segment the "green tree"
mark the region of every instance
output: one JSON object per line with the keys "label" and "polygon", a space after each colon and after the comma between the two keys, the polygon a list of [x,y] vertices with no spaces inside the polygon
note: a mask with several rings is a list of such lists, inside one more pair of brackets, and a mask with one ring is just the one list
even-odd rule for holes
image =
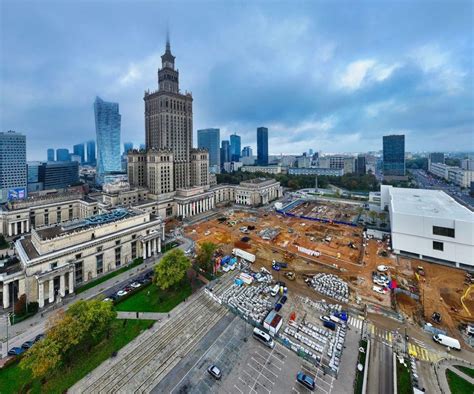
{"label": "green tree", "polygon": [[184,278],[187,270],[191,267],[191,263],[182,250],[176,248],[166,253],[161,260],[155,267],[154,283],[163,290],[170,288],[181,282]]}
{"label": "green tree", "polygon": [[217,248],[217,245],[211,242],[204,242],[200,245],[197,256],[197,261],[200,267],[206,271],[208,272],[212,272],[212,268],[213,266],[212,261],[212,257],[214,253]]}
{"label": "green tree", "polygon": [[4,249],[8,247],[9,245],[5,238],[3,234],[0,234],[0,249]]}

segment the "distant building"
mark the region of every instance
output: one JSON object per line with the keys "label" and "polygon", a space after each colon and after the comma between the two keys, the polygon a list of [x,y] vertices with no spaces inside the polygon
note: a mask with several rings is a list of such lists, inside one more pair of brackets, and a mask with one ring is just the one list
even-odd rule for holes
{"label": "distant building", "polygon": [[321,168],[319,167],[313,167],[311,168],[289,168],[288,170],[288,174],[291,175],[315,175],[336,176],[340,176],[344,175],[344,170],[342,169]]}
{"label": "distant building", "polygon": [[99,184],[103,184],[106,175],[116,172],[121,172],[120,141],[121,116],[119,112],[119,103],[107,102],[97,97],[94,103],[95,122],[96,128],[97,152],[97,179]]}
{"label": "distant building", "polygon": [[69,162],[48,162],[42,163],[38,168],[38,182],[42,183],[43,190],[56,189],[63,189],[79,182],[79,163],[75,161]]}
{"label": "distant building", "polygon": [[269,156],[268,149],[268,128],[264,127],[258,127],[257,130],[257,164],[261,166],[268,165],[269,162],[268,157]]}
{"label": "distant building", "polygon": [[70,161],[70,153],[68,149],[62,148],[58,148],[60,149],[56,149],[56,160],[59,161]]}
{"label": "distant building", "polygon": [[242,157],[252,157],[253,155],[253,151],[251,147],[249,146],[245,146],[242,150]]}
{"label": "distant building", "polygon": [[73,146],[73,154],[79,156],[80,158],[80,162],[78,163],[82,164],[85,163],[85,150],[84,145],[82,142],[81,144],[77,144]]}
{"label": "distant building", "polygon": [[222,167],[225,162],[229,162],[231,161],[230,156],[230,144],[228,140],[224,140],[221,142],[220,157],[220,162]]}
{"label": "distant building", "polygon": [[403,179],[406,175],[405,162],[405,135],[389,135],[383,137],[383,172],[384,178],[389,178],[396,179],[402,177]]}
{"label": "distant building", "polygon": [[466,188],[470,187],[471,181],[474,181],[474,170],[466,170],[459,167],[451,166],[441,163],[431,163],[429,168],[429,172],[454,184],[461,187]]}
{"label": "distant building", "polygon": [[91,140],[86,143],[87,149],[87,163],[90,165],[95,166],[96,164],[96,144],[94,140]]}
{"label": "distant building", "polygon": [[474,169],[474,159],[472,158],[467,158],[469,159],[465,159],[461,160],[461,168],[464,170],[468,170],[473,171]]}
{"label": "distant building", "polygon": [[297,167],[300,168],[307,168],[311,167],[311,161],[312,163],[311,157],[307,156],[306,153],[301,156],[297,157]]}
{"label": "distant building", "polygon": [[242,172],[258,173],[275,174],[279,174],[283,172],[283,168],[280,166],[261,166],[257,165],[255,166],[243,166],[241,169]]}
{"label": "distant building", "polygon": [[125,156],[126,156],[129,151],[133,149],[133,143],[131,142],[125,142],[124,145],[124,152],[123,152]]}
{"label": "distant building", "polygon": [[47,149],[47,161],[55,161],[55,150],[51,148]]}
{"label": "distant building", "polygon": [[146,144],[140,144],[139,147],[140,150],[142,150],[146,149]]}
{"label": "distant building", "polygon": [[43,186],[41,182],[39,182],[39,167],[41,166],[42,162],[38,161],[35,161],[31,162],[27,162],[27,188],[28,194],[30,193],[37,192],[43,190]]}
{"label": "distant building", "polygon": [[244,156],[246,157],[241,157],[241,158],[240,162],[245,166],[251,166],[255,165],[256,159],[256,157],[254,156]]}
{"label": "distant building", "polygon": [[228,173],[231,173],[237,171],[244,166],[242,162],[235,162],[231,161],[233,162],[227,162],[223,164],[223,170]]}
{"label": "distant building", "polygon": [[355,172],[360,175],[362,175],[366,174],[366,157],[364,154],[360,154],[357,156],[356,163],[356,170]]}
{"label": "distant building", "polygon": [[344,168],[344,173],[347,174],[356,172],[356,158],[354,157],[346,157],[344,160],[344,165],[343,170]]}
{"label": "distant building", "polygon": [[235,133],[234,134],[230,136],[230,157],[231,161],[236,162],[240,161],[241,147],[241,137]]}
{"label": "distant building", "polygon": [[216,128],[209,128],[207,129],[202,129],[197,131],[197,142],[198,148],[203,148],[208,150],[209,154],[209,166],[215,166],[220,167],[220,129]]}
{"label": "distant building", "polygon": [[26,136],[22,134],[12,131],[0,132],[0,204],[10,199],[21,199],[26,197],[27,191],[27,176],[26,153]]}

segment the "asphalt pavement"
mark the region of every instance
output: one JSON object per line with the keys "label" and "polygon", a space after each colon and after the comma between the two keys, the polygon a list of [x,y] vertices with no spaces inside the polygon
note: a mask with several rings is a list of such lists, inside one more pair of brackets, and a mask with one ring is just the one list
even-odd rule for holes
{"label": "asphalt pavement", "polygon": [[392,348],[379,340],[372,340],[371,347],[369,365],[369,370],[367,390],[369,394],[389,394],[393,393],[393,355]]}

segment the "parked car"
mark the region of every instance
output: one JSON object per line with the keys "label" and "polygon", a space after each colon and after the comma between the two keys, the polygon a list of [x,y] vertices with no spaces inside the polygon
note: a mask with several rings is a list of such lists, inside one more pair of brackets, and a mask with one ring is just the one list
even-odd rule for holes
{"label": "parked car", "polygon": [[275,305],[275,311],[278,311],[276,312],[280,311],[281,307],[282,309],[282,304],[278,303]]}
{"label": "parked car", "polygon": [[222,373],[220,369],[216,366],[214,365],[210,365],[207,370],[210,375],[214,377],[214,378],[218,380],[221,379]]}
{"label": "parked car", "polygon": [[23,343],[21,347],[26,350],[32,347],[35,343],[34,339],[29,341],[25,341],[27,342]]}
{"label": "parked car", "polygon": [[125,290],[120,290],[117,292],[117,296],[120,297],[121,297],[127,294],[129,292],[127,291],[124,289]]}
{"label": "parked car", "polygon": [[133,290],[133,288],[129,285],[127,285],[124,289],[127,293]]}
{"label": "parked car", "polygon": [[104,298],[102,301],[105,302],[113,302],[113,300],[109,297]]}
{"label": "parked car", "polygon": [[136,281],[130,284],[132,285],[129,285],[133,288],[138,288],[142,285],[137,281]]}
{"label": "parked car", "polygon": [[377,292],[377,293],[385,295],[388,291],[388,289],[384,287],[379,286],[375,286],[374,284],[373,289],[373,291]]}
{"label": "parked car", "polygon": [[284,296],[280,299],[280,303],[283,304],[285,304],[287,300],[287,298],[288,297]]}
{"label": "parked car", "polygon": [[315,382],[313,378],[308,375],[307,375],[300,371],[299,373],[298,371],[296,378],[298,382],[311,391],[315,389]]}
{"label": "parked car", "polygon": [[42,334],[38,334],[35,338],[34,341],[37,342],[43,339],[44,339],[45,335],[41,333]]}
{"label": "parked car", "polygon": [[377,268],[378,271],[380,272],[384,272],[388,271],[389,267],[385,265],[379,265]]}
{"label": "parked car", "polygon": [[8,355],[16,356],[20,355],[25,352],[25,349],[24,349],[20,347],[14,347],[8,351]]}
{"label": "parked car", "polygon": [[322,322],[327,321],[327,322],[331,321],[330,317],[326,315],[321,315],[320,318],[320,320],[324,321]]}

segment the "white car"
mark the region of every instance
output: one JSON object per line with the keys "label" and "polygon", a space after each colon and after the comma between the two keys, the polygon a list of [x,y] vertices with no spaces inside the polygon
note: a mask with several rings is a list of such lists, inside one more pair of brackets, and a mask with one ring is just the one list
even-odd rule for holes
{"label": "white car", "polygon": [[378,271],[380,272],[384,272],[388,271],[389,267],[384,265],[379,265],[377,268]]}
{"label": "white car", "polygon": [[373,291],[377,292],[377,293],[385,295],[388,291],[388,289],[384,287],[379,286],[375,286],[374,284],[373,289]]}
{"label": "white car", "polygon": [[134,288],[138,288],[142,285],[138,282],[134,282],[129,285]]}
{"label": "white car", "polygon": [[204,236],[207,236],[211,234],[211,233],[208,229],[206,232],[205,230]]}
{"label": "white car", "polygon": [[331,320],[329,316],[323,315],[321,317],[320,315],[320,320],[330,322]]}
{"label": "white car", "polygon": [[382,286],[386,286],[388,284],[388,280],[384,280],[383,278],[374,278],[373,282],[378,285]]}
{"label": "white car", "polygon": [[112,299],[107,297],[108,298],[105,298],[101,301],[106,302],[113,302],[113,300]]}
{"label": "white car", "polygon": [[117,292],[117,296],[121,297],[129,293],[125,290],[120,290]]}

